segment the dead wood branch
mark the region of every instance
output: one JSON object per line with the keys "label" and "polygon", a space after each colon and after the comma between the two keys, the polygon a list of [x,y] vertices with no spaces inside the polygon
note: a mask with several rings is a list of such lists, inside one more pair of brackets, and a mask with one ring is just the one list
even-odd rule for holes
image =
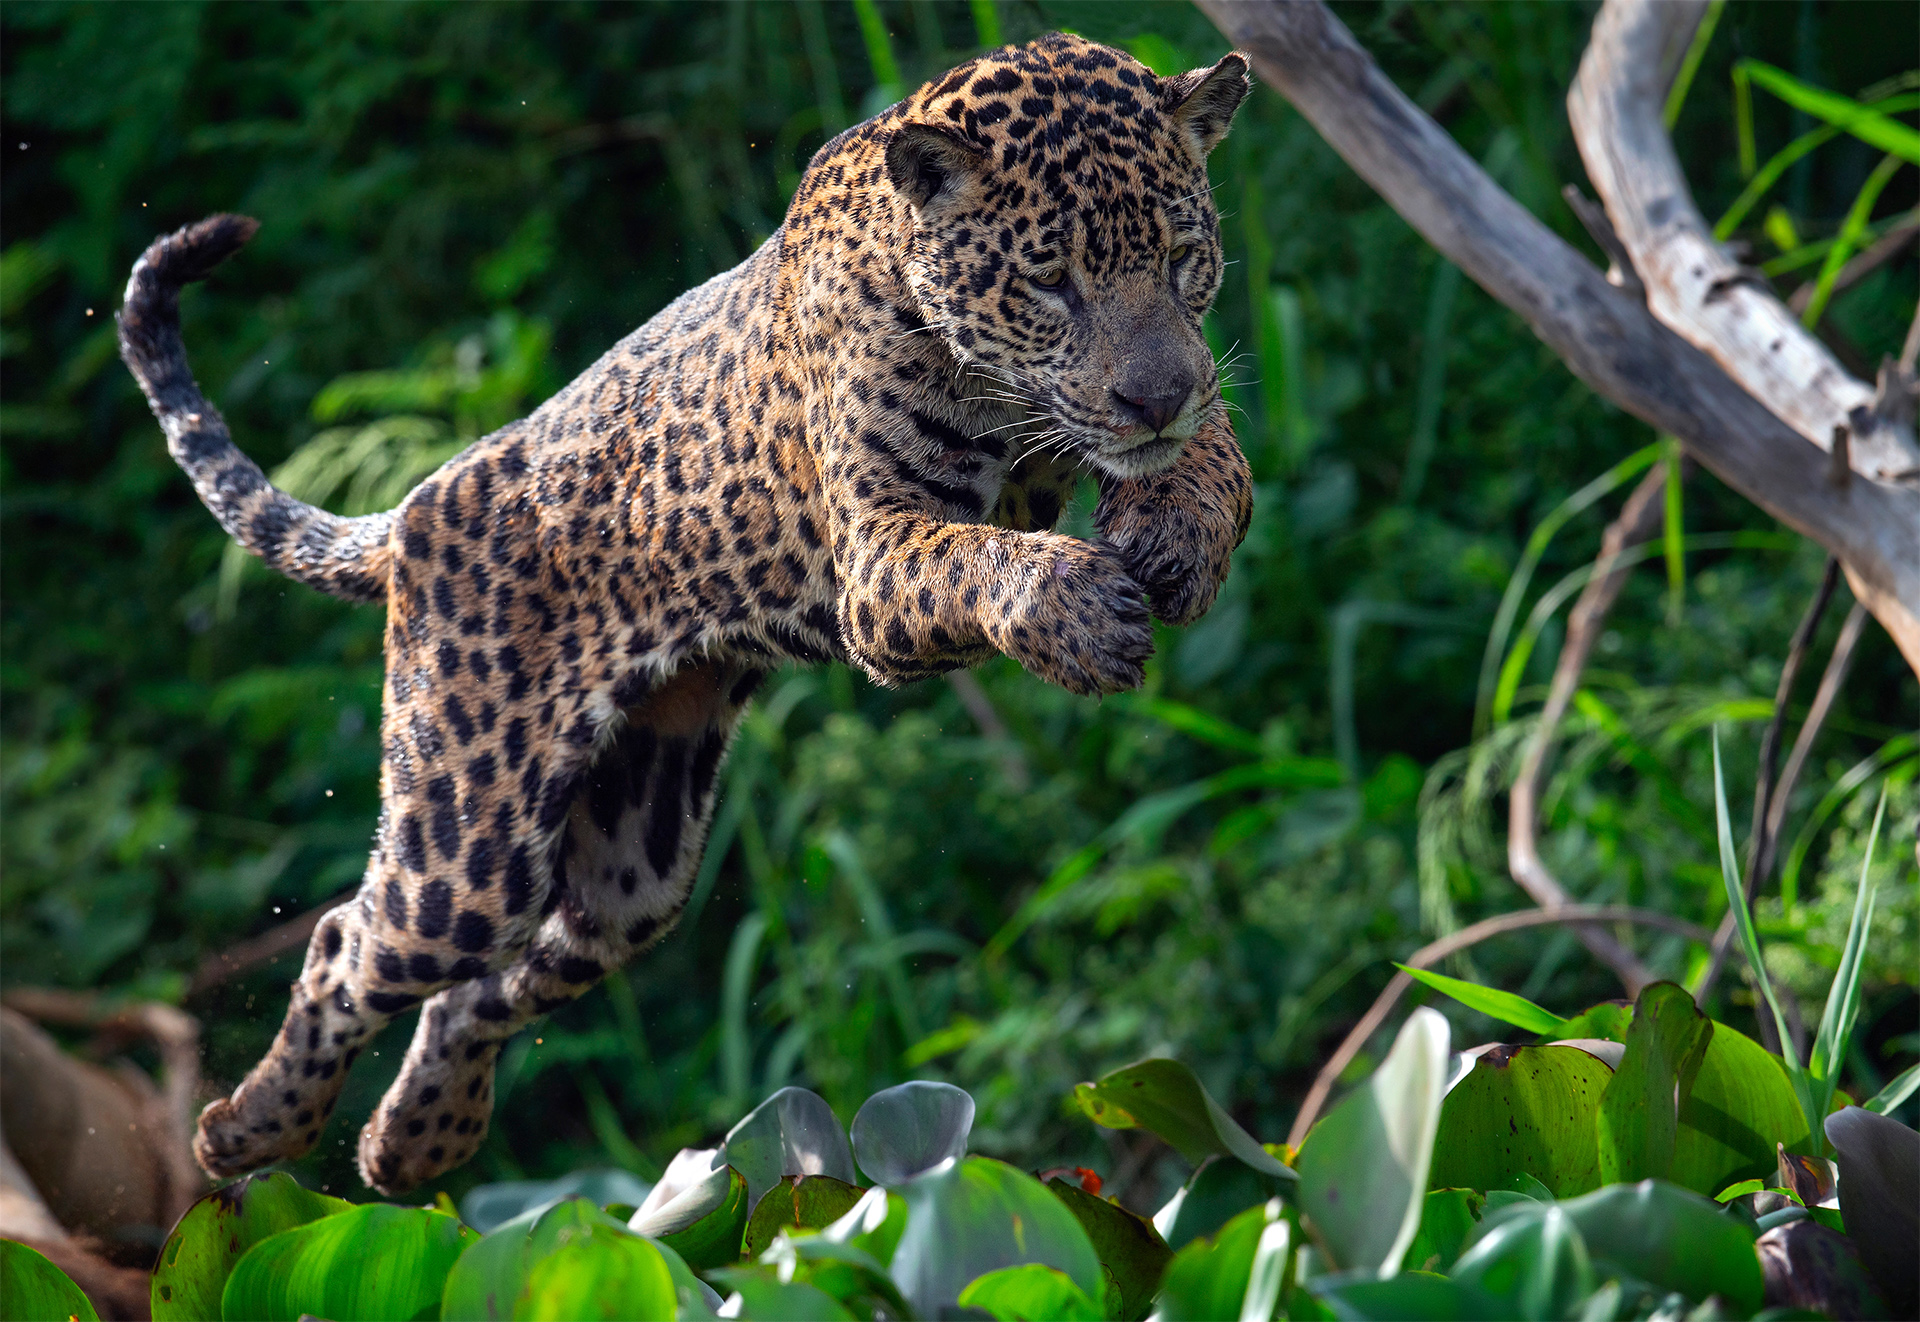
{"label": "dead wood branch", "polygon": [[1674,333],[1496,185],[1456,143],[1384,76],[1346,28],[1317,0],[1288,4],[1196,0],[1228,39],[1249,52],[1261,80],[1284,94],[1348,163],[1411,225],[1493,296],[1520,315],[1590,388],[1657,428],[1680,438],[1694,458],[1783,523],[1820,543],[1840,560],[1855,593],[1895,639],[1907,661],[1920,673],[1920,487],[1859,480],[1839,491],[1825,480],[1827,432],[1811,443],[1738,385],[1707,355]]}
{"label": "dead wood branch", "polygon": [[[1557,910],[1532,910],[1491,917],[1422,947],[1402,962],[1412,969],[1426,969],[1449,956],[1496,935],[1547,925],[1591,923],[1632,923],[1669,931],[1703,945],[1710,939],[1708,932],[1698,925],[1665,913],[1628,906],[1573,905]],[[1406,972],[1399,970],[1319,1072],[1288,1135],[1288,1144],[1297,1147],[1318,1117],[1336,1081],[1372,1035],[1379,1030],[1413,980]]]}
{"label": "dead wood branch", "polygon": [[[1548,755],[1605,619],[1632,569],[1618,562],[1625,551],[1651,539],[1661,527],[1663,508],[1661,499],[1667,479],[1665,468],[1658,466],[1644,477],[1604,534],[1596,572],[1587,583],[1570,615],[1566,638],[1552,678],[1548,697],[1510,793],[1508,851],[1510,874],[1535,903],[1550,912],[1567,906],[1572,900],[1541,858],[1538,847],[1538,804]],[[1584,946],[1621,979],[1629,998],[1656,977],[1627,946],[1599,927],[1575,927],[1574,932]]]}
{"label": "dead wood branch", "polygon": [[1729,376],[1808,441],[1826,450],[1836,424],[1850,427],[1854,467],[1864,476],[1885,480],[1920,466],[1913,433],[1874,417],[1871,385],[1852,377],[1776,296],[1724,250],[1695,206],[1664,123],[1664,104],[1671,79],[1707,7],[1706,0],[1607,0],[1596,20],[1568,101],[1569,119],[1587,172],[1647,291],[1648,308],[1659,321],[1714,359]]}
{"label": "dead wood branch", "polygon": [[195,996],[239,974],[306,945],[321,918],[335,907],[354,898],[358,890],[348,890],[298,916],[221,951],[205,956],[196,970],[187,992],[188,997]]}

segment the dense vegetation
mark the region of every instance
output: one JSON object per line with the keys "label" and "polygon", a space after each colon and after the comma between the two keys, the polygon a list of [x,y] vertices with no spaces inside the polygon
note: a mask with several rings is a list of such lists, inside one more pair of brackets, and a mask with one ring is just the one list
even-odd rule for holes
{"label": "dense vegetation", "polygon": [[[991,713],[944,683],[883,692],[843,667],[778,675],[734,753],[713,850],[684,927],[653,955],[517,1041],[504,1059],[493,1135],[446,1189],[611,1163],[652,1179],[785,1083],[805,1084],[848,1120],[864,1097],[906,1078],[948,1078],[978,1101],[972,1147],[1022,1166],[1088,1165],[1138,1209],[1160,1207],[1187,1171],[1169,1149],[1097,1132],[1061,1102],[1075,1084],[1145,1056],[1177,1056],[1253,1134],[1280,1136],[1316,1067],[1408,952],[1428,937],[1526,902],[1505,874],[1499,791],[1558,649],[1559,623],[1545,623],[1509,711],[1475,714],[1488,627],[1531,533],[1570,494],[1656,438],[1587,391],[1512,317],[1442,264],[1272,92],[1259,91],[1214,161],[1232,267],[1213,320],[1220,350],[1247,352],[1234,399],[1259,484],[1256,520],[1219,607],[1191,629],[1163,632],[1144,694],[1096,705],[1047,688],[1004,661],[979,673]],[[1128,46],[1162,71],[1216,59],[1223,42],[1183,5],[757,3],[732,5],[86,6],[5,6],[2,494],[4,978],[180,1000],[200,959],[354,884],[374,818],[381,619],[231,562],[114,357],[110,318],[131,260],[155,234],[222,208],[260,217],[259,240],[185,307],[196,370],[249,452],[346,508],[371,507],[436,456],[527,409],[682,289],[735,262],[774,229],[806,155],[827,135],[997,36],[1016,41],[1061,25]],[[1721,723],[1735,799],[1746,791],[1788,638],[1820,575],[1822,557],[1698,471],[1683,486],[1684,558],[1635,577],[1599,645],[1547,795],[1547,861],[1582,898],[1654,906],[1712,926],[1727,907],[1715,850],[1708,726]],[[1913,1061],[1920,1037],[1915,679],[1872,625],[1788,815],[1787,884],[1759,904],[1773,970],[1814,1022],[1845,935],[1874,802],[1889,793],[1861,1017],[1844,1084],[1862,1098]],[[1583,5],[1345,5],[1340,10],[1384,67],[1534,212],[1585,246],[1557,190],[1581,177],[1560,102],[1590,22]],[[1916,45],[1910,5],[1730,6],[1675,130],[1703,210],[1718,216],[1743,187],[1729,65],[1750,54],[1846,94],[1886,95]],[[1844,135],[1805,158],[1739,228],[1783,290],[1811,275],[1878,157]],[[1569,936],[1485,943],[1451,972],[1570,1007],[1619,993]],[[230,1082],[260,1053],[279,1018],[291,957],[187,1001],[208,1027],[210,1076]],[[1898,346],[1916,304],[1912,251],[1835,298],[1821,330],[1862,371]],[[406,1021],[362,1065],[302,1182],[356,1196],[351,1135],[397,1067]],[[1548,544],[1527,603],[1591,560],[1612,497],[1574,519]],[[1762,159],[1811,125],[1759,92],[1752,109]],[[1713,1012],[1765,1041],[1750,982],[1728,976]],[[1700,948],[1638,936],[1652,966],[1681,982],[1701,972]],[[1915,205],[1911,168],[1880,194],[1876,224]],[[1460,1044],[1501,1035],[1491,1020],[1447,1004]],[[1845,611],[1832,610],[1814,643],[1822,658]]]}

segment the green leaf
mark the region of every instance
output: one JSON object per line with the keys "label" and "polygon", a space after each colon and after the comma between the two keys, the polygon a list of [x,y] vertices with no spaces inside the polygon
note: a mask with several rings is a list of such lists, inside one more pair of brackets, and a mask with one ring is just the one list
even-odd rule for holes
{"label": "green leaf", "polygon": [[1442,1108],[1433,1164],[1427,1181],[1431,1187],[1486,1190],[1506,1188],[1521,1172],[1534,1176],[1559,1198],[1599,1188],[1601,1181],[1595,1128],[1601,1101],[1613,1074],[1596,1056],[1573,1046],[1496,1047],[1480,1055],[1469,1072],[1448,1094]]}
{"label": "green leaf", "polygon": [[97,1310],[79,1286],[48,1258],[26,1245],[7,1239],[0,1239],[0,1311],[13,1322],[99,1322]]}
{"label": "green leaf", "polygon": [[597,1224],[621,1228],[620,1223],[583,1196],[575,1195],[532,1208],[488,1232],[464,1252],[447,1276],[442,1295],[442,1316],[450,1322],[488,1322],[512,1317],[532,1266],[551,1253],[568,1237]]}
{"label": "green leaf", "polygon": [[1002,1322],[1044,1322],[1049,1319],[1061,1319],[1065,1322],[1097,1322],[1103,1316],[1097,1304],[1077,1285],[1061,1271],[1036,1263],[993,1270],[975,1279],[960,1292],[957,1302],[963,1308],[980,1308]]}
{"label": "green leaf", "polygon": [[784,1086],[729,1130],[720,1150],[721,1160],[737,1169],[747,1179],[749,1204],[757,1209],[768,1190],[785,1176],[826,1175],[850,1186],[858,1181],[846,1133],[823,1098],[805,1089]]}
{"label": "green leaf", "polygon": [[1157,1314],[1172,1319],[1235,1319],[1242,1316],[1242,1306],[1253,1280],[1255,1261],[1264,1237],[1274,1226],[1287,1224],[1280,1220],[1277,1199],[1262,1206],[1251,1208],[1229,1220],[1212,1239],[1195,1239],[1176,1253],[1168,1266],[1157,1302]]}
{"label": "green leaf", "polygon": [[1884,781],[1863,858],[1851,921],[1838,968],[1831,983],[1818,1032],[1809,1055],[1808,1072],[1815,1084],[1814,1095],[1823,1113],[1828,1110],[1841,1065],[1846,1056],[1859,1010],[1861,974],[1876,900],[1877,881],[1871,869],[1885,813],[1888,787]]}
{"label": "green leaf", "polygon": [[1920,1088],[1920,1063],[1904,1071],[1872,1098],[1861,1104],[1863,1109],[1879,1114],[1887,1114],[1901,1105]]}
{"label": "green leaf", "polygon": [[609,1167],[582,1169],[549,1181],[504,1181],[475,1186],[459,1199],[460,1219],[483,1235],[526,1212],[577,1194],[602,1207],[618,1203],[637,1205],[645,1201],[650,1193],[650,1184],[624,1169]]}
{"label": "green leaf", "polygon": [[1594,1005],[1579,1015],[1565,1021],[1557,1031],[1556,1036],[1562,1039],[1591,1038],[1625,1044],[1632,1017],[1632,1005],[1623,1001],[1608,1001]]}
{"label": "green leaf", "polygon": [[1144,1128],[1163,1138],[1195,1166],[1209,1154],[1229,1155],[1274,1178],[1291,1179],[1295,1173],[1274,1158],[1216,1103],[1190,1069],[1176,1061],[1155,1058],[1112,1072],[1095,1082],[1076,1085],[1075,1101],[1096,1124],[1115,1129]]}
{"label": "green leaf", "polygon": [[1471,1189],[1453,1188],[1435,1188],[1426,1193],[1419,1229],[1403,1260],[1408,1272],[1445,1272],[1451,1269],[1480,1216],[1485,1200],[1482,1194]]}
{"label": "green leaf", "polygon": [[[771,1268],[778,1279],[810,1283],[861,1316],[911,1317],[912,1312],[887,1273],[887,1266],[872,1253],[852,1242],[833,1239],[841,1222],[822,1233],[779,1237],[758,1260],[759,1265]],[[879,1197],[875,1206],[886,1207],[901,1200],[878,1189],[868,1192]],[[902,1205],[896,1222],[904,1229],[905,1213]],[[859,1206],[848,1217],[860,1216]]]}
{"label": "green leaf", "polygon": [[1716,1203],[1726,1204],[1736,1198],[1762,1191],[1767,1188],[1765,1181],[1759,1178],[1751,1178],[1731,1184],[1714,1196]]}
{"label": "green leaf", "polygon": [[1316,1292],[1336,1319],[1362,1319],[1373,1322],[1470,1322],[1501,1316],[1498,1302],[1482,1291],[1454,1279],[1411,1270],[1388,1280],[1345,1281],[1319,1288]]}
{"label": "green leaf", "polygon": [[1630,1185],[1614,1185],[1558,1205],[1580,1230],[1598,1275],[1628,1276],[1679,1293],[1695,1303],[1717,1293],[1743,1317],[1761,1306],[1763,1279],[1752,1236],[1745,1226],[1706,1198],[1663,1181],[1649,1180]]}
{"label": "green leaf", "polygon": [[796,1281],[781,1282],[773,1272],[763,1268],[733,1268],[713,1273],[724,1289],[738,1292],[743,1302],[738,1314],[762,1322],[850,1322],[856,1316],[828,1293],[812,1283]]}
{"label": "green leaf", "polygon": [[1484,1316],[1516,1316],[1523,1319],[1558,1319],[1573,1316],[1577,1304],[1593,1292],[1595,1277],[1585,1241],[1563,1204],[1539,1204],[1528,1200],[1489,1215],[1451,1272],[1452,1280],[1501,1300],[1506,1308]]}
{"label": "green leaf", "polygon": [[1207,1158],[1183,1188],[1155,1218],[1170,1248],[1177,1250],[1198,1237],[1213,1235],[1221,1226],[1248,1208],[1263,1204],[1287,1187],[1235,1160],[1215,1156]]}
{"label": "green leaf", "polygon": [[1666,1177],[1672,1183],[1708,1195],[1737,1177],[1768,1174],[1774,1170],[1776,1143],[1793,1150],[1805,1148],[1808,1135],[1805,1119],[1781,1061],[1750,1038],[1723,1023],[1715,1022],[1704,1058],[1679,1111],[1672,1166]]}
{"label": "green leaf", "polygon": [[759,1200],[747,1222],[740,1253],[747,1258],[757,1258],[784,1228],[822,1229],[833,1224],[859,1203],[865,1190],[826,1175],[785,1176]]}
{"label": "green leaf", "polygon": [[434,1210],[367,1204],[270,1236],[247,1251],[233,1269],[222,1294],[221,1315],[230,1321],[289,1322],[309,1314],[342,1322],[378,1322],[382,1320],[438,1317],[446,1279],[466,1247],[481,1237],[452,1216]]}
{"label": "green leaf", "polygon": [[1099,1261],[1111,1276],[1119,1292],[1120,1316],[1126,1320],[1145,1318],[1173,1252],[1150,1221],[1055,1176],[1046,1186],[1071,1211],[1090,1241]]}
{"label": "green leaf", "polygon": [[1685,989],[1668,981],[1644,987],[1637,1001],[1624,1056],[1600,1098],[1597,1127],[1599,1170],[1604,1183],[1667,1177],[1674,1163],[1680,1106],[1686,1102],[1714,1031],[1714,1024],[1698,1011]]}
{"label": "green leaf", "polygon": [[821,1240],[842,1244],[870,1255],[883,1270],[890,1262],[906,1226],[907,1206],[903,1197],[882,1188],[868,1189],[857,1204],[837,1221],[822,1231]]}
{"label": "green leaf", "polygon": [[1916,1302],[1915,1244],[1920,1242],[1920,1133],[1894,1120],[1856,1107],[1847,1107],[1826,1118],[1825,1129],[1834,1146],[1839,1168],[1839,1200],[1848,1235],[1856,1242],[1867,1269],[1894,1310],[1890,1316],[1914,1316]]}
{"label": "green leaf", "polygon": [[890,1275],[917,1315],[931,1317],[955,1303],[962,1288],[982,1274],[1003,1267],[1037,1263],[1061,1270],[1091,1298],[1100,1296],[1102,1281],[1100,1263],[1086,1234],[1066,1206],[1033,1177],[1002,1162],[972,1155],[912,1181],[900,1190],[909,1208],[907,1225],[891,1260]]}
{"label": "green leaf", "polygon": [[702,1271],[736,1262],[740,1256],[749,1216],[746,1180],[738,1171],[727,1166],[729,1181],[726,1193],[720,1205],[683,1230],[658,1237],[660,1243],[671,1248],[695,1270]]}
{"label": "green leaf", "polygon": [[1400,1031],[1389,1054],[1370,1080],[1321,1119],[1303,1141],[1298,1159],[1300,1205],[1310,1218],[1315,1236],[1339,1269],[1393,1275],[1417,1231],[1441,1112],[1449,1060],[1448,1024],[1437,1012],[1423,1007],[1414,1011]]}
{"label": "green leaf", "polygon": [[968,1092],[947,1083],[915,1080],[875,1093],[861,1106],[851,1125],[852,1148],[860,1169],[876,1184],[889,1187],[903,1184],[947,1160],[965,1155],[976,1106]]}
{"label": "green leaf", "polygon": [[251,1175],[199,1198],[176,1224],[163,1246],[153,1273],[151,1300],[155,1322],[198,1322],[220,1316],[222,1291],[235,1264],[256,1244],[273,1235],[352,1208],[348,1201],[308,1191],[283,1171]]}
{"label": "green leaf", "polygon": [[1907,162],[1920,165],[1920,133],[1906,125],[1876,113],[1849,97],[1809,85],[1778,68],[1746,57],[1736,62],[1734,76],[1751,80],[1789,104]]}
{"label": "green leaf", "polygon": [[648,1240],[609,1223],[588,1223],[563,1236],[553,1250],[531,1264],[512,1316],[532,1322],[587,1322],[598,1319],[666,1319],[674,1316],[680,1303],[673,1275],[661,1250]]}
{"label": "green leaf", "polygon": [[1538,1034],[1560,1034],[1567,1021],[1516,994],[1395,962],[1396,967],[1414,979],[1487,1016]]}

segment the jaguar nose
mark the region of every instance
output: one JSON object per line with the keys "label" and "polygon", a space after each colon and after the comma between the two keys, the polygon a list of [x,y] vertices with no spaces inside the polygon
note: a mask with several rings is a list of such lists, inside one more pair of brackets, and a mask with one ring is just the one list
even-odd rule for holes
{"label": "jaguar nose", "polygon": [[1172,381],[1159,388],[1149,389],[1115,387],[1112,393],[1122,415],[1140,422],[1159,434],[1177,418],[1192,392],[1191,381]]}

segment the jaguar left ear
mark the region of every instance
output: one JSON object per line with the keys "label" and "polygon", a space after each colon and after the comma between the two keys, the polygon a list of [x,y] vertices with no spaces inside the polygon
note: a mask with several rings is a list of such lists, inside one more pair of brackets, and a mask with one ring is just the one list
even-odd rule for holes
{"label": "jaguar left ear", "polygon": [[895,129],[887,145],[884,161],[893,184],[917,209],[923,211],[938,200],[958,193],[984,167],[984,157],[956,135],[936,126],[910,123]]}
{"label": "jaguar left ear", "polygon": [[1203,162],[1212,149],[1226,136],[1235,113],[1251,88],[1248,57],[1239,52],[1231,52],[1210,68],[1197,69],[1162,80],[1160,87],[1162,106],[1179,129],[1196,159]]}

